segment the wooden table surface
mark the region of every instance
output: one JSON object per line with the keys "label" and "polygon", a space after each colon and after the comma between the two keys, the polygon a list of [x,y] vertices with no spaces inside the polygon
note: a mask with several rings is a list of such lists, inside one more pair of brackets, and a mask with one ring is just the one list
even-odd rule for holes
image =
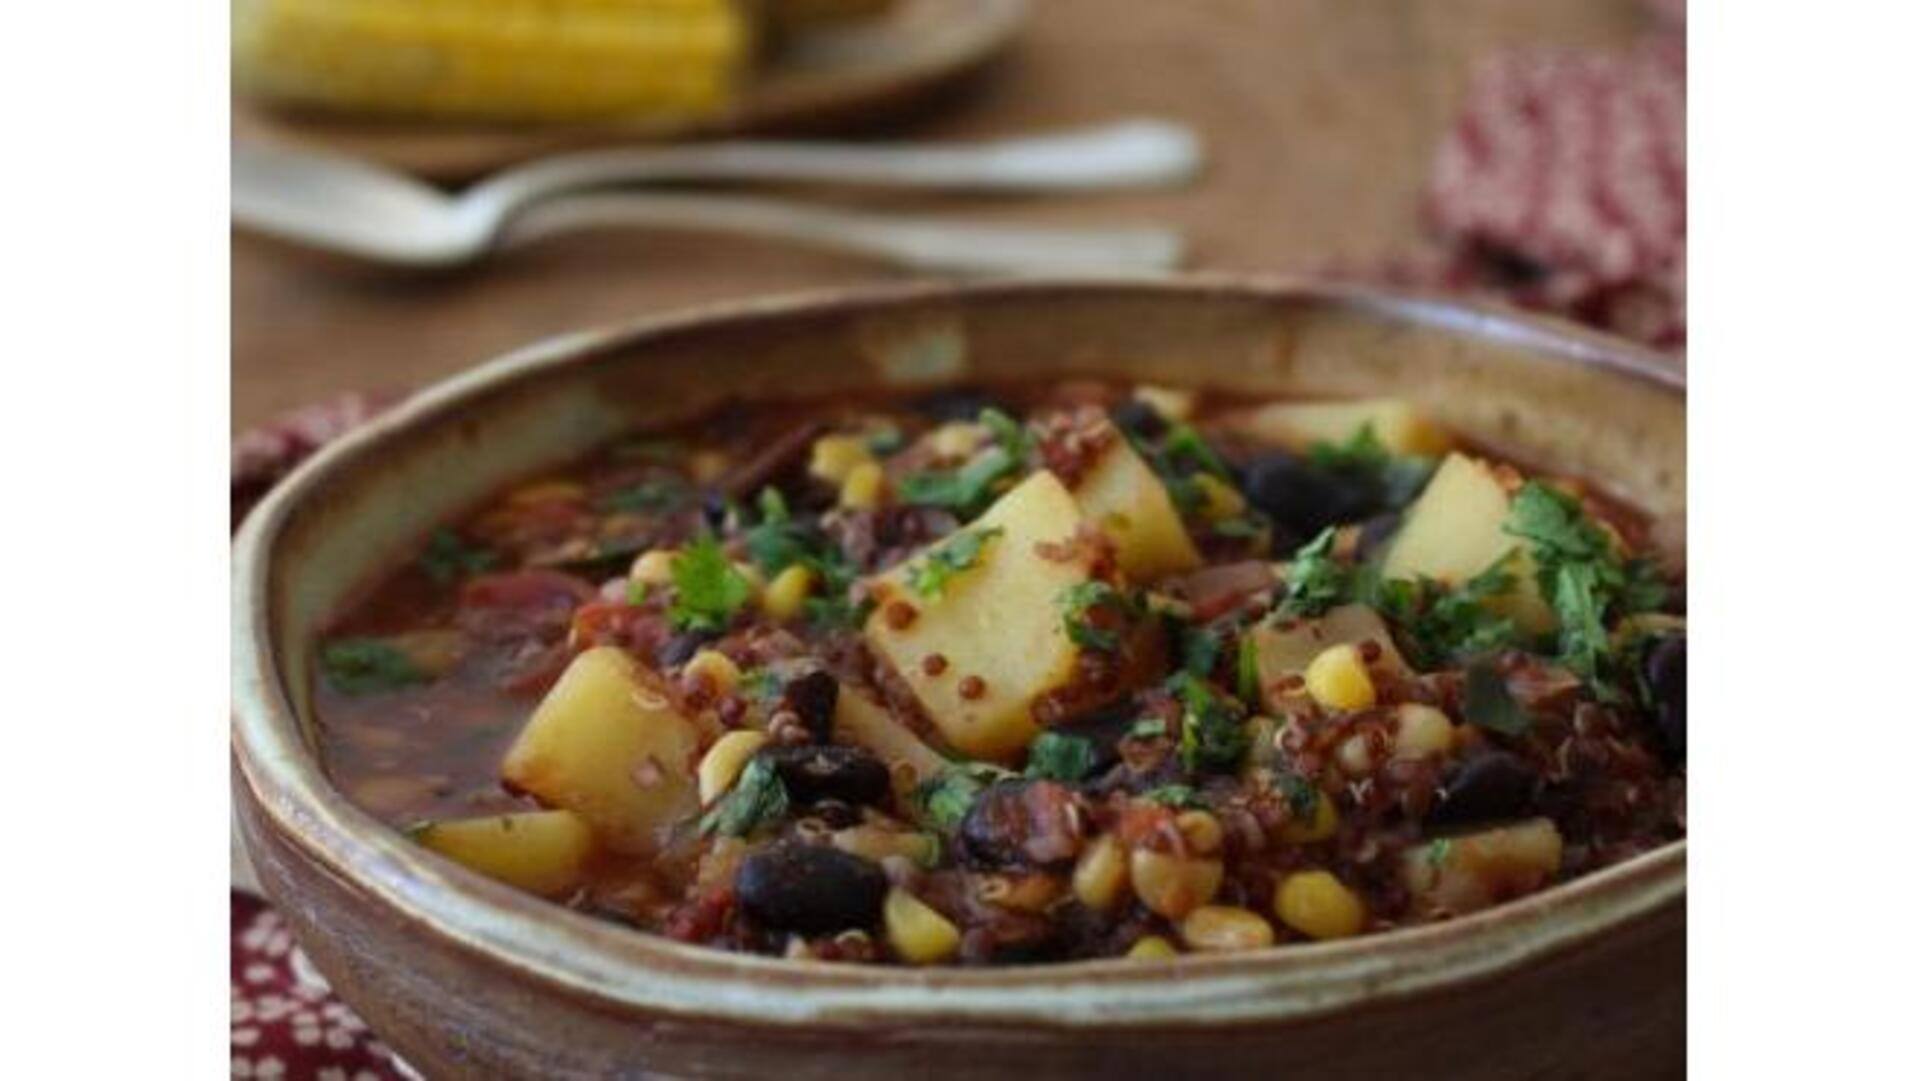
{"label": "wooden table surface", "polygon": [[[1193,267],[1280,270],[1392,253],[1419,239],[1418,198],[1433,146],[1453,116],[1473,60],[1491,51],[1523,44],[1602,46],[1628,41],[1645,26],[1635,0],[1034,0],[1036,19],[1017,49],[944,107],[897,130],[913,138],[978,137],[1150,114],[1182,119],[1203,131],[1212,161],[1204,178],[1183,191],[1027,200],[867,194],[862,206],[945,213],[966,220],[1063,224],[1156,220],[1189,230]],[[233,241],[233,422],[236,430],[338,390],[416,386],[543,336],[714,300],[897,278],[899,273],[848,258],[735,239],[636,233],[570,237],[463,270],[428,275],[362,267],[237,234]]]}

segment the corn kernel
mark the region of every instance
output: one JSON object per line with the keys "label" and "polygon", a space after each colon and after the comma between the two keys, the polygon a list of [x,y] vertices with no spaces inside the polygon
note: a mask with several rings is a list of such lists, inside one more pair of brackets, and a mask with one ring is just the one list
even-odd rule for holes
{"label": "corn kernel", "polygon": [[1262,948],[1273,944],[1275,937],[1273,928],[1265,918],[1254,912],[1241,907],[1207,905],[1194,910],[1180,922],[1179,931],[1183,942],[1191,949],[1201,952],[1226,952]]}
{"label": "corn kernel", "polygon": [[702,649],[687,662],[683,670],[683,676],[703,681],[717,694],[726,694],[731,692],[739,681],[740,672],[736,664],[723,653],[712,649]]}
{"label": "corn kernel", "polygon": [[672,579],[672,566],[678,554],[674,549],[653,549],[642,553],[632,563],[629,573],[629,580],[651,586],[671,584]]}
{"label": "corn kernel", "polygon": [[1179,950],[1165,938],[1157,935],[1147,935],[1137,940],[1129,949],[1125,955],[1127,959],[1146,960],[1171,958],[1179,955]]}
{"label": "corn kernel", "polygon": [[1363,777],[1371,773],[1375,768],[1374,753],[1371,741],[1365,733],[1356,733],[1340,743],[1336,750],[1335,757],[1341,769],[1351,777]]}
{"label": "corn kernel", "polygon": [[1177,423],[1190,419],[1197,403],[1197,395],[1194,391],[1143,384],[1134,389],[1134,397],[1148,406],[1167,421]]}
{"label": "corn kernel", "polygon": [[813,587],[815,576],[811,569],[799,564],[794,564],[781,571],[765,589],[761,601],[762,607],[769,617],[778,621],[788,621],[798,617],[804,608],[804,604]]}
{"label": "corn kernel", "polygon": [[952,923],[937,911],[906,891],[897,887],[889,890],[884,903],[883,917],[888,943],[904,960],[914,964],[933,964],[949,959],[957,952],[960,944],[960,933]]}
{"label": "corn kernel", "polygon": [[1362,931],[1367,918],[1364,904],[1358,896],[1331,873],[1324,871],[1307,871],[1289,875],[1276,890],[1275,911],[1284,924],[1311,938],[1321,940],[1349,937]]}
{"label": "corn kernel", "polygon": [[1223,865],[1218,859],[1184,858],[1140,847],[1133,851],[1129,861],[1129,873],[1135,892],[1148,909],[1169,919],[1179,919],[1212,899],[1218,891],[1223,875]]}
{"label": "corn kernel", "polygon": [[1357,647],[1351,644],[1341,644],[1324,649],[1311,661],[1305,673],[1306,689],[1313,699],[1325,708],[1340,710],[1357,710],[1372,706],[1376,700],[1376,690]]}
{"label": "corn kernel", "polygon": [[1089,908],[1101,911],[1110,909],[1123,898],[1128,882],[1128,859],[1125,851],[1113,834],[1103,834],[1084,850],[1075,867],[1072,877],[1072,886],[1075,896]]}
{"label": "corn kernel", "polygon": [[1397,726],[1393,744],[1393,756],[1402,759],[1414,759],[1447,754],[1452,749],[1455,735],[1453,724],[1444,712],[1430,705],[1409,703],[1400,706],[1396,711]]}
{"label": "corn kernel", "polygon": [[1314,843],[1328,839],[1337,832],[1340,820],[1338,812],[1333,799],[1323,792],[1314,790],[1315,803],[1312,813],[1305,821],[1291,820],[1281,827],[1280,833],[1283,840],[1296,844]]}
{"label": "corn kernel", "polygon": [[1246,512],[1247,503],[1243,495],[1229,484],[1210,474],[1200,473],[1192,478],[1202,497],[1200,512],[1203,518],[1213,521],[1239,517]]}
{"label": "corn kernel", "polygon": [[768,742],[769,737],[761,731],[739,730],[726,733],[717,740],[702,758],[697,768],[698,794],[703,805],[710,804],[733,786],[746,764],[758,750]]}
{"label": "corn kernel", "polygon": [[1219,853],[1224,842],[1224,830],[1218,818],[1209,812],[1202,810],[1187,810],[1176,816],[1175,825],[1183,836],[1191,853],[1204,856]]}
{"label": "corn kernel", "polygon": [[950,422],[934,430],[929,439],[930,448],[937,457],[944,459],[957,459],[969,456],[989,438],[990,433],[983,425],[971,422]]}
{"label": "corn kernel", "polygon": [[874,460],[871,450],[864,439],[849,435],[826,435],[813,442],[808,470],[811,476],[837,486],[843,483],[851,471],[857,466]]}
{"label": "corn kernel", "polygon": [[856,466],[850,471],[841,487],[839,501],[841,506],[850,509],[870,509],[880,506],[885,477],[881,466],[876,462],[869,461]]}

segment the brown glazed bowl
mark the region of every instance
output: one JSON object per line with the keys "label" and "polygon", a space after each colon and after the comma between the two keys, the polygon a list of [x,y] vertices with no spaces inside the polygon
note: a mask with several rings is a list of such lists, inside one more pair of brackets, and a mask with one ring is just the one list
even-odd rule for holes
{"label": "brown glazed bowl", "polygon": [[636,933],[518,893],[435,857],[348,803],[323,776],[309,737],[312,641],[332,613],[435,522],[633,426],[669,422],[730,396],[813,394],[871,385],[923,386],[963,379],[1055,379],[1090,374],[1263,393],[1413,396],[1447,424],[1535,466],[1592,477],[1653,514],[1669,558],[1684,562],[1685,391],[1676,366],[1655,354],[1566,325],[1412,296],[1297,282],[1197,277],[916,286],[743,304],[544,342],[437,386],[318,454],[257,508],[235,544],[233,785],[240,824],[259,878],[322,974],[409,1062],[429,1077],[630,1077],[932,1078],[1054,1075],[1400,1077],[1658,1076],[1684,1071],[1685,842],[1485,913],[1373,937],[1239,954],[982,970],[863,967],[730,955]]}

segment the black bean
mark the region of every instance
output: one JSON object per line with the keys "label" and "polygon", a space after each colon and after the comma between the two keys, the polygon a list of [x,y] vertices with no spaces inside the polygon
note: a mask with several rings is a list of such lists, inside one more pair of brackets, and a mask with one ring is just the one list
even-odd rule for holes
{"label": "black bean", "polygon": [[974,422],[985,409],[994,408],[1009,412],[997,398],[977,388],[956,387],[939,390],[922,396],[914,401],[913,409],[939,422]]}
{"label": "black bean", "polygon": [[740,908],[753,920],[770,928],[813,935],[870,927],[876,925],[889,883],[883,870],[873,862],[835,848],[785,841],[745,857],[734,882]]}
{"label": "black bean", "polygon": [[1153,408],[1137,398],[1130,398],[1113,407],[1108,414],[1118,427],[1138,437],[1154,439],[1164,434],[1168,427],[1164,418]]}
{"label": "black bean", "polygon": [[869,805],[883,802],[891,788],[891,778],[886,766],[870,753],[860,748],[829,744],[770,745],[756,755],[770,762],[790,797],[795,803],[804,805],[826,800],[835,800],[854,805]]}
{"label": "black bean", "polygon": [[839,681],[830,673],[821,669],[816,669],[790,679],[781,690],[781,706],[793,712],[818,742],[826,743],[830,738],[839,691]]}
{"label": "black bean", "polygon": [[1538,772],[1523,759],[1509,752],[1496,750],[1477,755],[1454,766],[1443,778],[1438,801],[1426,816],[1430,825],[1453,825],[1522,817],[1533,809],[1539,780]]}
{"label": "black bean", "polygon": [[995,782],[976,798],[961,823],[959,833],[962,855],[972,864],[991,867],[1010,866],[1047,867],[1065,865],[1077,855],[1081,840],[1081,818],[1072,789],[1053,781],[1014,779]]}
{"label": "black bean", "polygon": [[1287,452],[1269,450],[1253,456],[1246,465],[1244,487],[1249,502],[1291,532],[1310,538],[1327,527],[1361,519],[1377,509],[1378,494],[1360,479],[1320,470]]}
{"label": "black bean", "polygon": [[1683,634],[1662,637],[1646,656],[1644,674],[1651,696],[1656,727],[1668,751],[1677,759],[1684,759],[1686,750],[1686,638]]}
{"label": "black bean", "polygon": [[707,643],[714,640],[717,636],[709,632],[688,631],[677,634],[668,639],[659,649],[656,654],[656,662],[662,666],[677,666],[685,663]]}
{"label": "black bean", "polygon": [[732,508],[732,503],[724,493],[709,489],[702,494],[700,505],[702,521],[710,531],[716,535],[722,534],[726,529],[728,517]]}

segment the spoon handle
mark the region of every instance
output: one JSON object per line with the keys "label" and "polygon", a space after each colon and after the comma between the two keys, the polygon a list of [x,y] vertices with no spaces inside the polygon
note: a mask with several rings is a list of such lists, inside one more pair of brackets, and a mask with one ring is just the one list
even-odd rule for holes
{"label": "spoon handle", "polygon": [[665,181],[818,182],[872,186],[1030,192],[1108,190],[1172,185],[1195,177],[1203,160],[1198,138],[1190,128],[1161,120],[1137,119],[1050,134],[957,145],[741,141],[581,152],[550,157],[498,173],[468,189],[461,199],[504,214],[549,197],[583,189]]}
{"label": "spoon handle", "polygon": [[597,193],[552,198],[535,205],[516,217],[500,236],[501,247],[520,245],[561,233],[611,226],[707,231],[789,241],[873,257],[912,269],[972,274],[1089,271],[1135,272],[1167,270],[1179,264],[1185,246],[1177,231],[1155,227],[1087,229],[964,224],[934,219],[858,213],[764,198],[671,194]]}

